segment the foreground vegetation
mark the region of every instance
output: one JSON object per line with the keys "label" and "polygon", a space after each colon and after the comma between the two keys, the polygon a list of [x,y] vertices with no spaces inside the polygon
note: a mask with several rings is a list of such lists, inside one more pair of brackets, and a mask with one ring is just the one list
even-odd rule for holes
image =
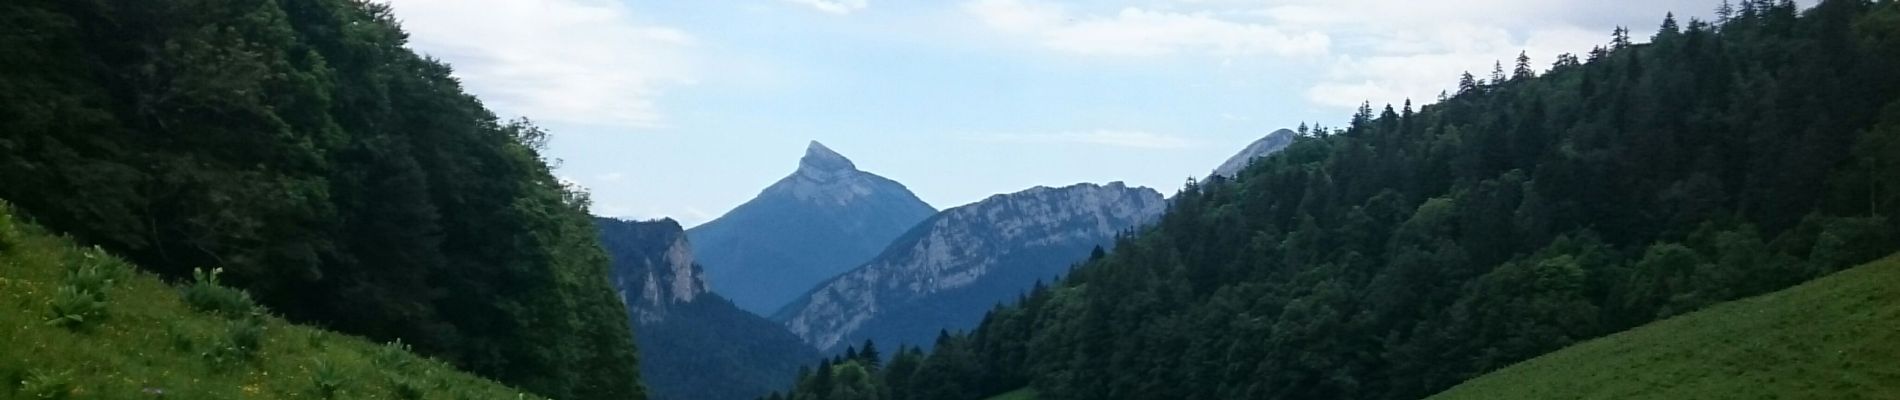
{"label": "foreground vegetation", "polygon": [[[964,400],[1031,387],[1042,400],[1223,398],[1236,399],[1417,399],[1543,353],[1727,301],[1773,292],[1893,253],[1900,230],[1900,131],[1900,20],[1900,1],[1829,0],[1804,10],[1786,0],[1748,0],[1726,10],[1713,22],[1664,18],[1648,44],[1617,28],[1605,45],[1582,55],[1561,55],[1547,70],[1526,59],[1501,63],[1487,76],[1463,76],[1458,90],[1427,106],[1363,107],[1344,129],[1300,129],[1307,136],[1232,178],[1190,183],[1155,226],[1121,240],[1110,254],[1087,261],[1053,287],[1037,289],[1013,306],[997,308],[974,332],[940,338],[929,355],[882,368],[838,359],[812,369],[785,398],[848,400],[886,391],[897,400]],[[1813,377],[1816,385],[1851,385],[1850,376]]]}
{"label": "foreground vegetation", "polygon": [[1476,378],[1432,398],[1444,400],[1520,398],[1561,399],[1887,399],[1900,391],[1900,342],[1900,329],[1895,329],[1895,321],[1900,321],[1900,257],[1892,257],[1774,293],[1724,304],[1577,345]]}
{"label": "foreground vegetation", "polygon": [[22,222],[0,202],[0,344],[0,398],[39,399],[258,399],[514,399],[531,397],[512,388],[455,370],[448,364],[414,355],[402,344],[382,344],[292,323],[267,315],[241,291],[214,285],[215,273],[205,270],[203,280],[180,287],[171,286],[96,248],[81,247]]}
{"label": "foreground vegetation", "polygon": [[1021,389],[1008,392],[989,398],[988,400],[1034,400],[1037,398],[1035,392],[1030,389]]}
{"label": "foreground vegetation", "polygon": [[139,268],[171,280],[191,279],[195,268],[222,268],[224,283],[244,289],[286,319],[383,341],[402,339],[421,353],[543,396],[567,399],[636,399],[644,397],[626,312],[607,281],[607,262],[588,219],[586,197],[560,184],[540,154],[548,134],[525,120],[502,121],[462,89],[447,65],[408,50],[398,18],[384,2],[364,0],[12,0],[0,2],[0,147],[0,195],[39,225],[133,261]]}

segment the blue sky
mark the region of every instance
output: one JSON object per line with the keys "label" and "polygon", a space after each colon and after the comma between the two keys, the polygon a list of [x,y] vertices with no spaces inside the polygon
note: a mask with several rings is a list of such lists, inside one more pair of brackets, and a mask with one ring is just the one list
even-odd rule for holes
{"label": "blue sky", "polygon": [[1606,41],[1613,26],[1624,25],[1646,38],[1667,12],[1707,18],[1716,2],[1679,0],[1633,1],[1146,0],[1126,1],[983,0],[911,1],[867,0],[391,0],[416,50],[451,63],[466,86],[505,119],[525,115],[554,132],[549,155],[561,161],[557,174],[591,190],[596,214],[636,218],[672,217],[689,226],[717,217],[792,171],[808,140],[819,140],[869,171],[897,180],[940,209],[1041,185],[1122,181],[1171,193],[1189,176],[1203,176],[1235,151],[1272,130],[1310,121],[1340,126],[1358,103],[1430,102],[1466,69],[1483,76],[1497,59],[1508,62],[1523,50],[1542,68],[1562,52],[1582,53]]}

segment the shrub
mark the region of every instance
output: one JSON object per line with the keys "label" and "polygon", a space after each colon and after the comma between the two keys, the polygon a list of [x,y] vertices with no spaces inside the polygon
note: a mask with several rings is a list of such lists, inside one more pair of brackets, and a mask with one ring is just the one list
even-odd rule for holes
{"label": "shrub", "polygon": [[258,351],[262,348],[265,331],[263,317],[254,314],[250,316],[229,320],[223,335],[211,343],[212,347],[200,354],[215,368],[223,369],[235,366],[241,363],[255,360]]}
{"label": "shrub", "polygon": [[108,310],[106,293],[116,280],[120,280],[125,272],[123,266],[111,262],[96,249],[78,254],[77,259],[68,261],[69,266],[63,284],[57,288],[51,303],[52,317],[47,320],[47,324],[77,330],[84,329],[105,318]]}
{"label": "shrub", "polygon": [[50,372],[44,371],[33,371],[21,384],[20,392],[25,398],[34,399],[61,400],[71,398],[75,386],[71,373],[67,371]]}
{"label": "shrub", "polygon": [[106,311],[106,305],[101,296],[94,292],[84,291],[72,285],[62,285],[57,290],[52,300],[51,305],[53,316],[45,322],[49,325],[76,330],[84,329],[104,318]]}
{"label": "shrub", "polygon": [[8,250],[12,248],[19,239],[19,233],[14,222],[12,215],[7,211],[4,203],[0,203],[0,250]]}
{"label": "shrub", "polygon": [[102,295],[116,282],[125,278],[128,271],[126,267],[113,261],[109,256],[104,256],[104,251],[96,247],[91,249],[75,253],[74,259],[68,261],[69,268],[65,277],[65,283],[76,287],[83,291],[97,293]]}
{"label": "shrub", "polygon": [[217,276],[223,272],[219,267],[208,272],[202,269],[193,269],[194,282],[184,288],[183,298],[195,310],[221,315],[232,318],[249,317],[257,311],[257,306],[248,294],[241,290],[222,286]]}
{"label": "shrub", "polygon": [[313,383],[319,397],[325,399],[331,399],[336,397],[341,391],[342,386],[344,382],[341,372],[330,364],[321,360],[316,360],[313,366]]}
{"label": "shrub", "polygon": [[262,348],[265,331],[265,325],[263,317],[255,315],[249,317],[236,319],[228,322],[227,330],[228,344],[237,351],[242,358],[248,359],[252,357]]}
{"label": "shrub", "polygon": [[321,351],[327,349],[329,346],[327,341],[320,331],[312,330],[303,330],[304,334],[304,341],[308,348],[311,350]]}
{"label": "shrub", "polygon": [[379,348],[373,358],[373,363],[378,367],[385,369],[403,369],[409,367],[412,357],[411,348],[408,344],[403,343],[401,339],[387,343]]}
{"label": "shrub", "polygon": [[391,385],[391,389],[397,399],[410,400],[418,400],[422,399],[425,389],[425,383],[417,379],[403,375],[399,373],[392,372],[387,375]]}

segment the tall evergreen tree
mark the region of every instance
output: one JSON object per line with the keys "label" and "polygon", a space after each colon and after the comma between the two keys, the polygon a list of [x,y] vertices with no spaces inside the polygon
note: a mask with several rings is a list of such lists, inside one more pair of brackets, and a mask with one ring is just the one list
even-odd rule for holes
{"label": "tall evergreen tree", "polygon": [[1526,52],[1521,51],[1516,59],[1516,63],[1513,71],[1512,80],[1523,80],[1535,77],[1535,73],[1530,64],[1530,59]]}

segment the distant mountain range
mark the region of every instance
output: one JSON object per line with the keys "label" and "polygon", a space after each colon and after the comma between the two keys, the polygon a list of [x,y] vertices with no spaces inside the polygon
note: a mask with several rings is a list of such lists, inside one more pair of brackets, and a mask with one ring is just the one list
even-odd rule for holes
{"label": "distant mountain range", "polygon": [[705,269],[707,282],[741,308],[759,315],[768,315],[819,283],[875,256],[884,246],[918,222],[937,212],[897,182],[858,169],[851,161],[815,141],[810,144],[796,171],[762,191],[758,196],[716,219],[687,231]]}
{"label": "distant mountain range", "polygon": [[596,218],[602,244],[612,260],[611,280],[627,307],[641,355],[642,375],[657,400],[748,400],[789,385],[798,368],[820,355],[778,324],[739,309],[718,294],[710,292],[682,229],[674,220],[636,221]]}
{"label": "distant mountain range", "polygon": [[[1098,248],[1112,248],[1117,237],[1153,221],[1166,210],[1168,201],[1156,190],[1115,183],[1032,188],[937,212],[897,182],[857,169],[854,162],[813,141],[793,174],[764,189],[759,196],[712,222],[684,232],[674,220],[636,221],[597,219],[603,245],[613,259],[613,280],[627,306],[643,356],[643,375],[659,399],[747,399],[786,386],[799,367],[827,353],[870,339],[890,349],[902,344],[929,347],[940,330],[968,330],[997,304],[1013,300],[1040,281],[1050,282]],[[1251,144],[1217,168],[1213,174],[1232,177],[1256,159],[1285,149],[1298,135],[1281,129]]]}
{"label": "distant mountain range", "polygon": [[792,332],[819,349],[834,350],[869,338],[886,346],[901,344],[929,346],[940,330],[970,329],[996,304],[1017,298],[1040,280],[1049,281],[1089,255],[1093,248],[1112,246],[1115,236],[1152,221],[1166,209],[1162,194],[1147,188],[1130,188],[1118,182],[1105,185],[1083,184],[1060,188],[1039,187],[1017,193],[993,196],[983,201],[945,211],[920,224],[885,248],[882,254],[855,269],[826,282],[773,316],[785,323]]}

